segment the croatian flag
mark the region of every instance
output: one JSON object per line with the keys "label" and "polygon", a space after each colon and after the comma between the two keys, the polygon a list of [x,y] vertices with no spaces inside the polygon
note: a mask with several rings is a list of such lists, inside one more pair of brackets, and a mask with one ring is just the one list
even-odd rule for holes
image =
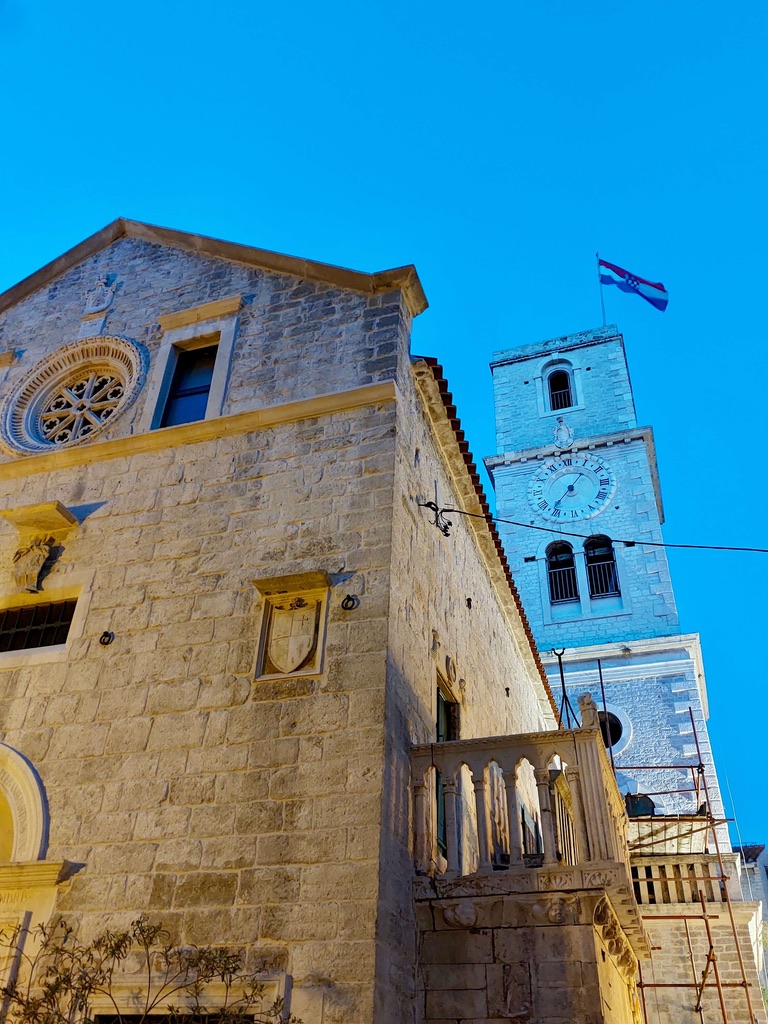
{"label": "croatian flag", "polygon": [[664,311],[668,304],[668,294],[663,284],[650,282],[602,259],[598,258],[599,278],[601,285],[617,285],[619,289],[625,292],[638,294],[660,311]]}

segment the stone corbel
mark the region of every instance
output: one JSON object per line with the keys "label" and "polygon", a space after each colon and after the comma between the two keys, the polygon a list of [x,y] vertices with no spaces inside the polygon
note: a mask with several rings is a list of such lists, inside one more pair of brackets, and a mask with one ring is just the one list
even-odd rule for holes
{"label": "stone corbel", "polygon": [[2,511],[0,515],[16,529],[18,534],[18,546],[13,558],[12,571],[19,591],[37,593],[40,589],[40,577],[43,567],[50,559],[51,551],[79,524],[73,513],[58,501],[44,503]]}

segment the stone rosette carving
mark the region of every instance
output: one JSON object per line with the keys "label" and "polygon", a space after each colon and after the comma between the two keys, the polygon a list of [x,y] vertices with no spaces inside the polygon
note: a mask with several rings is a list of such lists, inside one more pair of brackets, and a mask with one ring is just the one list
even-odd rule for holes
{"label": "stone rosette carving", "polygon": [[145,350],[133,342],[123,338],[103,336],[72,343],[52,353],[36,364],[11,392],[0,411],[0,445],[11,453],[32,454],[71,447],[89,440],[103,433],[132,405],[146,378],[147,360]]}
{"label": "stone rosette carving", "polygon": [[550,873],[542,873],[539,877],[540,889],[551,891],[556,890],[566,890],[575,886],[575,878],[573,872],[552,872]]}

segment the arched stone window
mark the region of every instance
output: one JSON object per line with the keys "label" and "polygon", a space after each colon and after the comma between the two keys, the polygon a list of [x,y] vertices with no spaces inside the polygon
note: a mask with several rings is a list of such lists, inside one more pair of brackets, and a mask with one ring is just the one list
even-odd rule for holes
{"label": "arched stone window", "polygon": [[579,600],[577,577],[572,546],[565,542],[556,542],[548,546],[546,554],[548,582],[549,586],[550,600],[552,604]]}
{"label": "arched stone window", "polygon": [[591,538],[585,542],[584,548],[590,598],[598,598],[620,596],[620,591],[614,549],[611,541],[608,537],[600,535]]}
{"label": "arched stone window", "polygon": [[549,375],[547,381],[550,406],[551,410],[555,411],[573,406],[573,390],[570,372],[562,367],[556,367]]}

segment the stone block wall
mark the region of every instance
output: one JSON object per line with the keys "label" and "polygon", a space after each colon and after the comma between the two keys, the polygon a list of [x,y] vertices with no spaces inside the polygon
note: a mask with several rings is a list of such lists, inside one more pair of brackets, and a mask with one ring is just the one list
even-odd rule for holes
{"label": "stone block wall", "polygon": [[[36,765],[50,801],[50,859],[66,859],[81,866],[61,893],[58,909],[80,924],[84,935],[126,923],[144,910],[165,923],[176,941],[245,945],[251,962],[262,961],[322,994],[328,1021],[340,1000],[347,1021],[371,1022],[382,780],[391,505],[394,467],[394,405],[390,404],[144,454],[101,460],[95,447],[88,465],[0,481],[1,507],[60,500],[81,519],[45,582],[46,591],[77,585],[87,609],[81,634],[60,659],[36,663],[35,651],[0,660],[1,737]],[[338,581],[330,590],[325,658],[319,675],[254,679],[262,606],[254,579],[320,570]],[[16,541],[13,529],[3,524],[0,563],[9,566]],[[340,608],[347,591],[361,595],[354,614]],[[115,632],[114,642],[105,648],[97,641],[104,630]]]}
{"label": "stone block wall", "polygon": [[[698,801],[695,795],[671,792],[694,787],[691,770],[677,770],[670,765],[698,765],[697,741],[705,769],[712,814],[722,819],[725,815],[707,724],[709,715],[698,634],[566,651],[563,660],[567,691],[576,710],[578,694],[590,691],[598,705],[602,707],[597,658],[601,663],[607,710],[619,718],[623,732],[614,753],[618,781],[623,792],[653,792],[658,813],[695,814],[705,799],[703,789]],[[559,670],[555,658],[550,656],[543,659],[552,684],[559,689]],[[730,850],[727,827],[717,829],[721,850]],[[633,766],[659,765],[651,770],[633,768]]]}
{"label": "stone block wall", "polygon": [[432,1024],[503,1024],[506,1020],[539,1024],[635,1024],[639,1007],[632,982],[615,957],[616,946],[606,942],[594,921],[595,910],[602,897],[599,892],[581,891],[565,894],[525,895],[422,901],[417,902],[420,930],[419,970],[423,991],[423,1020]]}
{"label": "stone block wall", "polygon": [[[383,796],[379,933],[382,957],[377,1004],[385,1019],[398,1020],[396,1006],[412,1003],[416,949],[410,882],[413,876],[412,823],[405,803],[410,776],[410,745],[435,741],[437,685],[457,704],[460,738],[534,731],[547,727],[540,705],[547,702],[517,612],[511,614],[502,603],[468,522],[458,515],[450,516],[454,524],[447,538],[431,523],[432,513],[417,503],[434,499],[435,485],[442,504],[460,506],[462,501],[446,450],[436,436],[408,365],[399,376],[395,492],[392,514],[392,541],[387,674],[385,782]],[[508,601],[512,603],[507,582],[498,573]]]}
{"label": "stone block wall", "polygon": [[[700,907],[687,907],[688,920],[672,920],[664,915],[680,912],[680,907],[643,907],[643,919],[654,946],[652,970],[643,964],[647,1024],[700,1024],[700,1015],[695,1011],[696,995],[692,982],[700,981],[706,962],[709,944]],[[722,995],[730,1024],[764,1024],[766,1017],[754,962],[751,958],[751,940],[749,927],[756,910],[755,903],[742,903],[734,907],[735,922],[746,967],[753,1017],[749,1013],[732,929],[725,906],[708,904],[713,944],[723,988]],[[711,968],[702,1001],[703,1020],[722,1020],[720,997]],[[658,981],[663,987],[653,987]]]}
{"label": "stone block wall", "polygon": [[637,424],[623,341],[614,324],[607,327],[496,352],[491,362],[496,410],[497,454],[550,445],[558,414],[541,406],[538,396],[540,386],[536,380],[546,374],[546,367],[554,360],[565,360],[575,377],[577,406],[562,413],[579,438],[633,427]]}

